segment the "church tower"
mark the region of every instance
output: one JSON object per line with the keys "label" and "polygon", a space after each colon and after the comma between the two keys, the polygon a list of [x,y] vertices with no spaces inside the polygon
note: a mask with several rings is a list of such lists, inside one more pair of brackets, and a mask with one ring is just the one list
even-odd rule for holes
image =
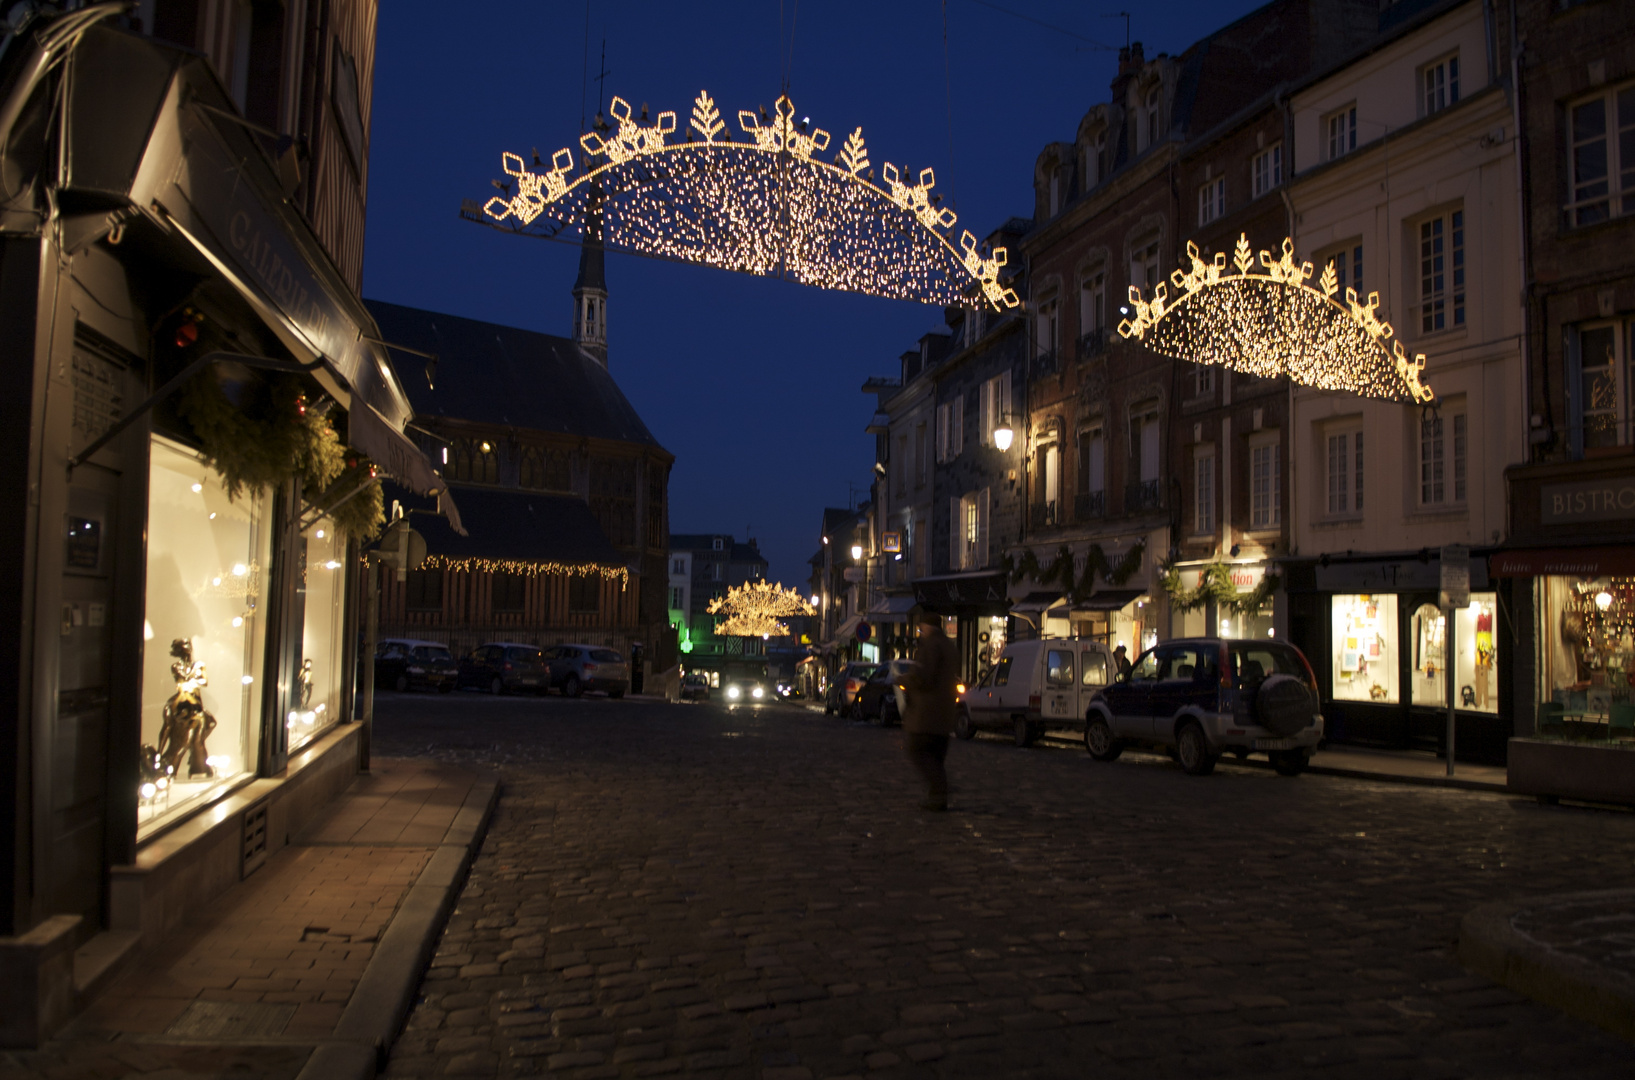
{"label": "church tower", "polygon": [[607,289],[605,280],[600,207],[600,190],[592,190],[582,242],[578,276],[573,287],[574,309],[573,340],[587,353],[607,368],[607,326],[606,313]]}

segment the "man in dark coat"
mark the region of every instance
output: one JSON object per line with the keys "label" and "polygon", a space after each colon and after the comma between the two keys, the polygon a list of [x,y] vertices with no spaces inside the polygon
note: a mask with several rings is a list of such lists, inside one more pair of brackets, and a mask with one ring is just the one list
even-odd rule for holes
{"label": "man in dark coat", "polygon": [[947,810],[947,783],[945,761],[950,735],[955,729],[959,664],[957,648],[943,630],[941,617],[933,614],[922,614],[918,628],[919,644],[915,654],[915,665],[904,680],[908,695],[902,723],[907,752],[915,767],[927,783],[928,795],[921,805],[925,810],[942,811]]}

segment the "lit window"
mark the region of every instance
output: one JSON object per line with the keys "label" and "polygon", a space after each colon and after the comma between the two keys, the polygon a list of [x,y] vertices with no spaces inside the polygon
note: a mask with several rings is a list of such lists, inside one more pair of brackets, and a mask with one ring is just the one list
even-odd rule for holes
{"label": "lit window", "polygon": [[1569,352],[1575,369],[1569,387],[1573,404],[1573,449],[1576,454],[1584,449],[1627,445],[1632,442],[1632,416],[1635,412],[1635,359],[1631,356],[1635,322],[1612,322],[1579,327],[1570,340],[1577,347]]}
{"label": "lit window", "polygon": [[1458,210],[1419,223],[1420,330],[1423,334],[1465,325],[1465,299],[1464,224],[1462,211]]}

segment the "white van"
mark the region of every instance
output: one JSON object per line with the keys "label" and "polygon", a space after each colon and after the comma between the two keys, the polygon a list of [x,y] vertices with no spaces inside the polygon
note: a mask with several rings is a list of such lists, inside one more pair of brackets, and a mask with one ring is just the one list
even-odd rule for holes
{"label": "white van", "polygon": [[1100,642],[1076,639],[1044,639],[1008,643],[997,661],[978,684],[961,694],[956,734],[970,740],[978,729],[1012,730],[1017,747],[1032,745],[1049,725],[1083,729],[1092,697],[1112,680],[1116,670],[1110,651]]}

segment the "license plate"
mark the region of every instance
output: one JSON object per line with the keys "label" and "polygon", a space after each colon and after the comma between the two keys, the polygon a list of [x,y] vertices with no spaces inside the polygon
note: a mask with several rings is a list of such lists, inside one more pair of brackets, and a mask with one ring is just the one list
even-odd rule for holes
{"label": "license plate", "polygon": [[536,677],[524,677],[519,680],[522,685],[532,685],[537,684],[538,680]]}
{"label": "license plate", "polygon": [[1294,738],[1257,738],[1254,746],[1258,750],[1283,750],[1295,748],[1298,744]]}

